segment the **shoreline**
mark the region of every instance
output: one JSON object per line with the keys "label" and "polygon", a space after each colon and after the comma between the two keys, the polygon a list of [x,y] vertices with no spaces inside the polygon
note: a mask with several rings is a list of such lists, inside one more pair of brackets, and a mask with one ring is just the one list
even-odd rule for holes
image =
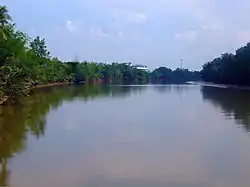
{"label": "shoreline", "polygon": [[[62,82],[58,83],[51,83],[47,84],[39,85],[32,87],[26,91],[31,92],[32,90],[45,88],[48,87],[59,86],[66,85],[70,85],[73,83],[69,82]],[[5,97],[0,98],[0,105],[3,105],[7,103],[5,102],[7,102],[9,98],[8,96],[3,96]]]}
{"label": "shoreline", "polygon": [[231,85],[223,84],[219,84],[208,82],[195,82],[189,81],[191,82],[186,82],[187,84],[196,85],[203,86],[212,87],[221,88],[228,89],[232,88],[230,89],[246,90],[250,91],[250,87],[249,86],[245,86]]}
{"label": "shoreline", "polygon": [[62,82],[60,83],[54,83],[39,85],[35,86],[32,88],[30,90],[42,88],[56,86],[65,85],[69,85],[73,83],[67,82]]}
{"label": "shoreline", "polygon": [[[231,85],[221,84],[217,84],[209,82],[199,82],[189,81],[183,84],[186,84],[202,86],[212,87],[228,89],[232,89],[245,90],[250,91],[250,87],[244,86]],[[37,85],[33,87],[26,91],[30,92],[34,91],[33,90],[45,88],[50,87],[66,85],[71,85],[75,83],[69,82],[61,82],[59,83],[52,83],[40,85]],[[8,96],[3,96],[5,97],[0,98],[0,105],[4,105],[5,104],[8,102]]]}

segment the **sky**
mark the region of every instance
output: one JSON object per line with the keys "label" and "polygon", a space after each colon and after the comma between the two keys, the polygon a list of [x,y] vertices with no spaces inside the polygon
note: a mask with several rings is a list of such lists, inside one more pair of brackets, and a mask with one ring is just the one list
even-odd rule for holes
{"label": "sky", "polygon": [[249,22],[250,10],[250,0],[192,0],[40,0],[36,1],[32,0],[1,0],[1,5],[6,5],[9,9],[11,15],[18,28],[33,37],[38,35],[46,39],[47,45],[52,54],[62,60],[84,60],[111,63],[110,62],[129,62],[146,65],[153,69],[159,66],[164,66],[175,69],[180,66],[181,60],[183,58],[183,67],[195,70],[201,69],[203,64],[224,53],[229,52],[233,52],[238,48],[250,41],[250,26]]}

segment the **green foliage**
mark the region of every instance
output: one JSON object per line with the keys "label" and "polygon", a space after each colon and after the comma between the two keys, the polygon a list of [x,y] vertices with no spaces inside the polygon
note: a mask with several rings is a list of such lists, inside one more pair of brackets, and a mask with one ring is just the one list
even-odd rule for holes
{"label": "green foliage", "polygon": [[6,40],[7,38],[7,27],[9,24],[9,23],[12,19],[8,12],[8,10],[6,6],[0,6],[0,38]]}
{"label": "green foliage", "polygon": [[9,97],[9,99],[13,100],[23,95],[27,94],[26,91],[27,93],[29,79],[24,70],[21,68],[11,65],[13,66],[4,66],[0,67],[1,77],[1,79],[0,92],[3,93]]}
{"label": "green foliage", "polygon": [[66,65],[66,72],[71,73],[71,76],[75,77],[75,81],[77,82],[96,83],[115,84],[119,83],[120,84],[128,84],[143,83],[147,83],[148,81],[148,73],[144,71],[135,69],[135,68],[123,64],[117,63],[108,64],[91,62],[90,63],[86,62],[67,62]]}
{"label": "green foliage", "polygon": [[38,36],[31,42],[30,43],[30,47],[31,49],[35,54],[38,58],[49,58],[50,53],[47,49],[47,48],[46,44],[45,39],[40,39],[40,37]]}
{"label": "green foliage", "polygon": [[162,84],[171,83],[183,83],[189,81],[196,81],[201,79],[200,74],[200,72],[196,71],[190,71],[186,69],[182,69],[178,68],[175,70],[174,71],[168,68],[162,67],[160,67],[152,72],[151,75],[151,81],[154,83],[164,83]]}
{"label": "green foliage", "polygon": [[206,81],[215,83],[224,84],[239,85],[246,86],[250,86],[250,43],[247,44],[247,45],[237,50],[235,55],[227,53],[218,58],[216,58],[212,61],[207,63],[203,66],[203,70],[201,71],[203,79]]}

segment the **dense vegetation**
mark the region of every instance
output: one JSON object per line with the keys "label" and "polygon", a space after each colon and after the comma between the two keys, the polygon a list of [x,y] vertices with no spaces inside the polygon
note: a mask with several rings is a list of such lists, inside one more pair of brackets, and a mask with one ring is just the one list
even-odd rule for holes
{"label": "dense vegetation", "polygon": [[152,83],[160,83],[164,84],[169,83],[183,83],[187,81],[193,81],[200,80],[200,72],[198,71],[190,71],[187,69],[182,69],[178,68],[175,70],[174,71],[168,68],[164,67],[160,67],[160,68],[155,69],[151,74],[150,78]]}
{"label": "dense vegetation", "polygon": [[212,61],[207,63],[203,66],[203,70],[201,71],[202,77],[205,81],[222,84],[227,84],[245,86],[250,86],[250,43],[247,44],[247,45],[243,47],[238,49],[235,54],[229,54],[227,53],[218,58],[216,58]]}

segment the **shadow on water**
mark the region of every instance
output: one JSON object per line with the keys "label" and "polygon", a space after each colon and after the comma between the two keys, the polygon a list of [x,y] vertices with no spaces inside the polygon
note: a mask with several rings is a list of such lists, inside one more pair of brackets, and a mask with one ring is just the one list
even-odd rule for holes
{"label": "shadow on water", "polygon": [[50,110],[58,108],[64,101],[72,101],[76,99],[80,100],[87,101],[91,100],[95,98],[108,97],[124,97],[131,94],[135,92],[140,92],[147,88],[143,87],[116,86],[63,86],[61,87],[53,87],[36,90],[31,96],[26,98],[20,105],[10,106],[0,106],[0,166],[1,164],[0,173],[0,186],[8,186],[8,183],[10,172],[8,169],[8,161],[17,154],[25,150],[27,137],[30,133],[37,138],[43,137],[46,127],[46,117]]}
{"label": "shadow on water", "polygon": [[200,88],[203,96],[203,99],[211,102],[213,105],[222,109],[224,114],[225,114],[226,118],[234,118],[237,124],[238,124],[244,127],[247,132],[249,132],[250,130],[250,92],[248,91],[239,90],[235,89],[224,89],[212,87],[208,87],[204,86]]}
{"label": "shadow on water", "polygon": [[170,92],[179,93],[184,93],[190,90],[191,87],[194,87],[191,85],[187,85],[189,84],[185,85],[186,84],[179,85],[178,84],[174,85],[169,84],[167,85],[153,85],[153,89],[160,93],[172,93]]}

